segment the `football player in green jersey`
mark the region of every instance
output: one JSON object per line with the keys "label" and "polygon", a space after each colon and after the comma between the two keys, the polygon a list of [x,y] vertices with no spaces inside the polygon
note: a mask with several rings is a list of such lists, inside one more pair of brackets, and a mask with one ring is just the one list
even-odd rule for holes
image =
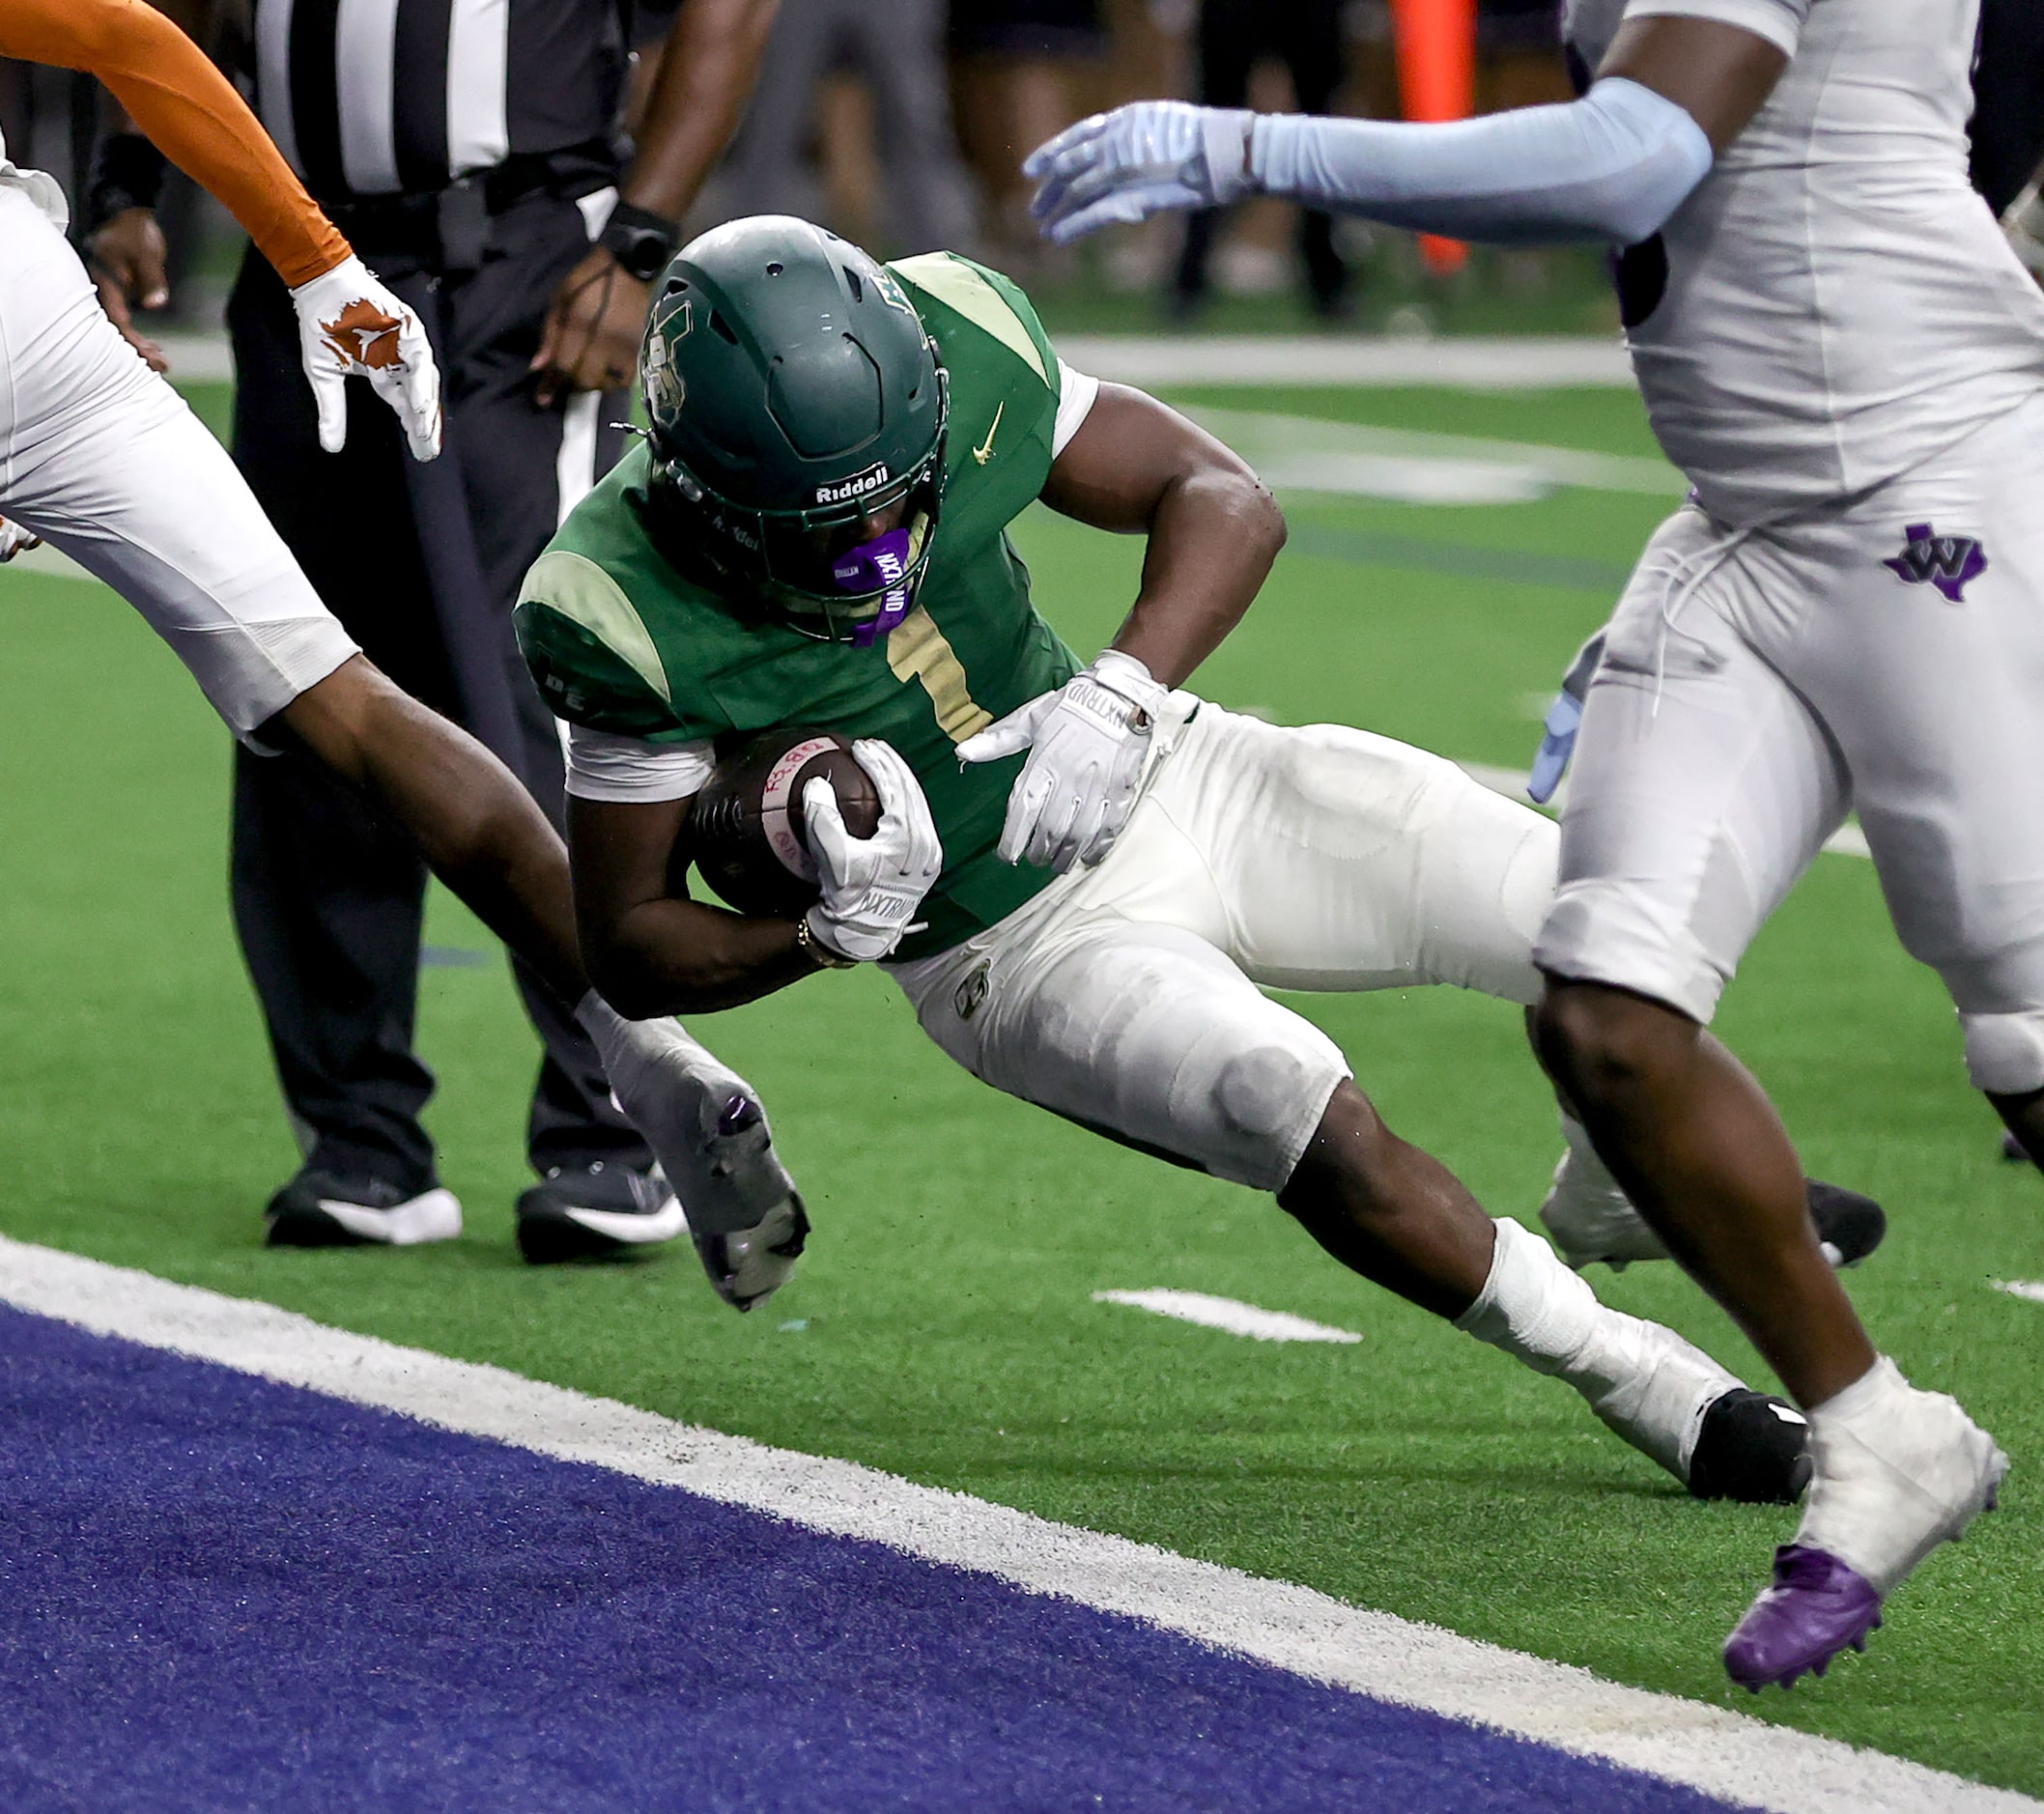
{"label": "football player in green jersey", "polygon": [[[1278,507],[1238,457],[1153,398],[1088,379],[1062,364],[1024,296],[993,271],[942,252],[886,267],[807,222],[765,216],[724,225],[684,248],[659,285],[641,362],[651,434],[572,515],[523,588],[518,634],[539,685],[570,728],[570,841],[583,950],[599,989],[633,1017],[727,1007],[851,961],[882,961],[941,1048],[986,1082],[1133,1145],[1267,1191],[1342,1262],[1579,1391],[1608,1425],[1699,1492],[1793,1499],[1807,1473],[1803,1426],[1667,1329],[1611,1311],[1534,1234],[1488,1216],[1444,1167],[1387,1129],[1328,1037],[1257,986],[1358,989],[1451,981],[1527,1004],[1540,990],[1528,952],[1556,874],[1554,828],[1432,755],[1346,727],[1279,730],[1176,691],[1249,607],[1285,538]],[[743,917],[678,892],[695,797],[713,768],[718,738],[800,723],[850,735],[884,807],[870,838],[847,834],[827,782],[811,782],[804,801],[822,898],[804,918]],[[1036,498],[1081,523],[1148,536],[1140,591],[1112,649],[1083,665],[1037,615],[1007,525]],[[752,1255],[744,1289],[753,1299],[781,1278]]]}

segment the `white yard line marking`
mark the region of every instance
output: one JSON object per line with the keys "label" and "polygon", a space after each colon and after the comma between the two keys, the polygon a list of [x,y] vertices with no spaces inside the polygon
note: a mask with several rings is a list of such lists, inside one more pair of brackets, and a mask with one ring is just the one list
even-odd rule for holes
{"label": "white yard line marking", "polygon": [[2044,1303],[2044,1282],[2034,1281],[1992,1281],[1993,1289],[2038,1303]]}
{"label": "white yard line marking", "polygon": [[[1767,1724],[1726,1709],[1607,1684],[1582,1670],[1526,1657],[1280,1583],[898,1479],[853,1463],[780,1450],[481,1366],[326,1327],[265,1303],[230,1297],[0,1237],[0,1299],[80,1326],[577,1462],[591,1464],[1009,1581],[1027,1590],[1122,1614],[1315,1680],[1627,1766],[1778,1814],[2039,1814],[2044,1804],[1908,1762]],[[1907,1642],[1899,1627],[1881,1641]]]}
{"label": "white yard line marking", "polygon": [[1479,389],[1531,389],[1576,386],[1630,389],[1634,383],[1628,355],[1615,334],[1607,338],[1468,337],[1430,340],[1395,339],[1352,334],[1340,336],[1061,336],[1058,351],[1071,367],[1104,380],[1139,385],[1370,387],[1447,386]]}
{"label": "white yard line marking", "polygon": [[1260,1341],[1355,1344],[1363,1340],[1359,1334],[1284,1313],[1270,1311],[1235,1300],[1204,1293],[1167,1289],[1149,1289],[1138,1290],[1104,1290],[1093,1292],[1093,1301],[1126,1305],[1165,1317]]}
{"label": "white yard line marking", "polygon": [[[1457,765],[1473,779],[1489,789],[1523,805],[1531,805],[1525,794],[1526,772],[1488,764],[1462,762]],[[1870,860],[1871,852],[1863,832],[1856,823],[1847,823],[1832,835],[1822,847],[1826,852]],[[1568,785],[1565,778],[1554,797],[1544,809],[1558,812],[1567,800]]]}
{"label": "white yard line marking", "polygon": [[1186,412],[1250,461],[1273,489],[1407,497],[1416,502],[1525,502],[1562,485],[1674,500],[1687,494],[1687,481],[1666,460],[1413,430],[1389,429],[1324,418],[1198,406]]}

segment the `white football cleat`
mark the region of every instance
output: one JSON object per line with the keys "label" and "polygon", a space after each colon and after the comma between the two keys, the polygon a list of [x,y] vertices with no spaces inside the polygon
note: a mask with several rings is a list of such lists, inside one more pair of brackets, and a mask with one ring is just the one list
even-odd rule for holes
{"label": "white football cleat", "polygon": [[1837,1556],[1885,1596],[1940,1544],[1957,1539],[1993,1499],[2010,1460],[1949,1395],[1913,1388],[1885,1355],[1863,1378],[1811,1414],[1815,1475],[1795,1543]]}
{"label": "white football cleat", "polygon": [[1582,1148],[1567,1148],[1554,1168],[1550,1188],[1537,1213],[1564,1261],[1576,1271],[1602,1261],[1618,1272],[1633,1261],[1668,1259],[1666,1247],[1642,1219],[1617,1182],[1585,1145]]}
{"label": "white football cleat", "polygon": [[[1563,1260],[1575,1271],[1602,1261],[1620,1273],[1631,1262],[1669,1258],[1664,1244],[1643,1219],[1591,1148],[1581,1129],[1563,1118],[1567,1148],[1556,1165],[1548,1194],[1539,1208],[1539,1218]],[[1836,1269],[1858,1265],[1879,1246],[1888,1229],[1885,1213],[1876,1201],[1839,1186],[1813,1179],[1806,1181],[1806,1205],[1826,1261]]]}
{"label": "white football cleat", "polygon": [[1723,1656],[1731,1678],[1755,1692],[1771,1682],[1788,1687],[1806,1670],[1821,1675],[1843,1649],[1863,1650],[1888,1596],[1939,1544],[1958,1540],[1981,1512],[1992,1509],[2009,1460],[1950,1396],[1915,1390],[1884,1355],[1861,1380],[1814,1409],[1810,1417],[1815,1473],[1796,1540],[1776,1550],[1773,1577],[1725,1642]]}

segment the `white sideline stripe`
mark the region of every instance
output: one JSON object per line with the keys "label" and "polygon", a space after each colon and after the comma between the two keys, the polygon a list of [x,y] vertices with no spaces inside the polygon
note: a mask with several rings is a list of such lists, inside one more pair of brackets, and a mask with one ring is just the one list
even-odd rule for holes
{"label": "white sideline stripe", "polygon": [[1093,1293],[1093,1301],[1126,1305],[1165,1317],[1261,1341],[1356,1344],[1362,1341],[1361,1335],[1285,1313],[1269,1311],[1238,1301],[1204,1293],[1168,1289],[1148,1289],[1137,1290],[1100,1290]]}
{"label": "white sideline stripe", "polygon": [[95,577],[58,550],[45,543],[34,549],[22,552],[4,564],[0,564],[0,580],[11,574],[33,574],[40,577],[67,579],[98,583]]}
{"label": "white sideline stripe", "polygon": [[326,1327],[295,1314],[0,1236],[0,1299],[79,1326],[561,1459],[590,1464],[996,1577],[1037,1593],[1137,1619],[1311,1679],[1632,1768],[1777,1814],[2038,1814],[2044,1804],[1908,1762],[1763,1723],[1729,1710],[1604,1683],[1583,1670],[1522,1656],[1281,1583],[889,1476],[853,1463],[779,1450],[486,1367]]}
{"label": "white sideline stripe", "polygon": [[[1473,779],[1489,789],[1523,805],[1531,805],[1525,794],[1526,772],[1481,763],[1462,762],[1457,765]],[[1870,860],[1871,852],[1862,830],[1856,824],[1849,823],[1840,827],[1822,846],[1823,851]],[[1546,809],[1558,812],[1567,798],[1568,788],[1566,778]]]}
{"label": "white sideline stripe", "polygon": [[2006,1293],[2044,1304],[2044,1282],[2032,1281],[1992,1281],[1993,1288]]}
{"label": "white sideline stripe", "polygon": [[223,334],[173,334],[154,335],[169,362],[171,380],[192,383],[231,383],[236,376],[229,339]]}
{"label": "white sideline stripe", "polygon": [[1618,338],[1461,337],[1425,340],[1374,337],[1357,333],[1338,336],[1231,336],[1061,335],[1058,353],[1073,368],[1100,379],[1139,385],[1263,385],[1519,389],[1567,387],[1631,388],[1634,383],[1629,357]]}

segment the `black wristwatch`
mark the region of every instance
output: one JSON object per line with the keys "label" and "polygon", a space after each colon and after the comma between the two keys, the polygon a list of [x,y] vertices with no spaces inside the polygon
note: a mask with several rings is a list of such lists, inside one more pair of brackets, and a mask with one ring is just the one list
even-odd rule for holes
{"label": "black wristwatch", "polygon": [[605,228],[597,237],[597,243],[609,251],[623,270],[639,281],[650,282],[660,274],[675,251],[679,237],[678,223],[622,201],[614,205]]}

